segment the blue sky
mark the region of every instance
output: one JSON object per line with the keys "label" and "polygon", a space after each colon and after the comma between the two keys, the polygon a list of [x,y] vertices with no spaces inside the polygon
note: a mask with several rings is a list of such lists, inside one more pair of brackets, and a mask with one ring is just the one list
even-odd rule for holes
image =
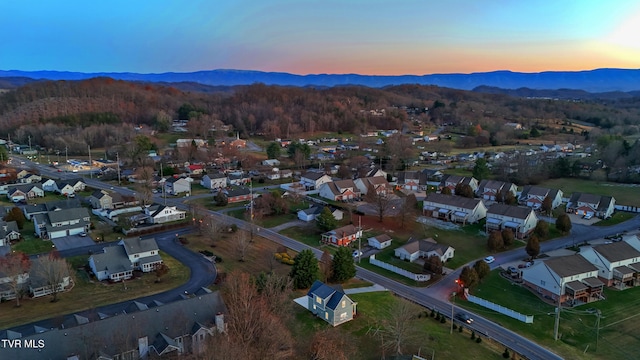
{"label": "blue sky", "polygon": [[181,72],[216,69],[241,69],[299,73],[421,74],[505,70],[531,72],[549,70],[582,70],[605,67],[640,68],[640,1],[578,1],[456,0],[444,1],[422,0],[322,0],[235,0],[181,1],[173,0],[51,1],[22,0],[0,2],[0,69],[155,73],[172,71]]}

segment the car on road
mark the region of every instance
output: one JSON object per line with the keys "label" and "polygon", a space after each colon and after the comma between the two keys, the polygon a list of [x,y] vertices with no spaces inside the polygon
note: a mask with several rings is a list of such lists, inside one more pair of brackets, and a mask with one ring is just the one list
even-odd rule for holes
{"label": "car on road", "polygon": [[495,260],[496,259],[492,256],[488,256],[484,258],[484,261],[488,264],[493,263]]}
{"label": "car on road", "polygon": [[468,324],[470,324],[474,321],[473,320],[468,314],[464,313],[457,313],[456,315],[455,313],[455,318]]}
{"label": "car on road", "polygon": [[354,250],[352,254],[354,258],[359,257],[363,255],[362,251],[358,250]]}

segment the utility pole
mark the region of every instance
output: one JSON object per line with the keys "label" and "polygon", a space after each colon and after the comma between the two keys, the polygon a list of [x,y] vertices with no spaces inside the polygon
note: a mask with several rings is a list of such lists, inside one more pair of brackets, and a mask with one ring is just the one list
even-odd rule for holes
{"label": "utility pole", "polygon": [[254,218],[253,209],[253,195],[252,186],[252,182],[251,180],[249,184],[250,190],[250,241],[253,241],[254,224],[253,222]]}
{"label": "utility pole", "polygon": [[458,294],[454,291],[452,294],[451,311],[451,321],[450,334],[454,333],[453,332],[454,318],[454,310],[455,296]]}
{"label": "utility pole", "polygon": [[597,350],[598,346],[599,331],[600,325],[601,313],[600,309],[596,309],[596,314],[597,318],[596,325],[596,337],[595,350]]}
{"label": "utility pole", "polygon": [[361,240],[362,236],[361,233],[362,229],[361,224],[361,216],[359,216],[359,222],[358,231],[357,233],[361,235],[358,238],[358,262],[360,265],[362,253],[361,248]]}
{"label": "utility pole", "polygon": [[92,168],[93,164],[92,166],[91,152],[90,145],[88,145],[89,162],[90,178],[92,179]]}
{"label": "utility pole", "polygon": [[559,324],[560,320],[561,304],[561,297],[564,287],[564,285],[561,281],[560,288],[560,293],[558,296],[556,312],[556,315],[554,329],[554,340],[558,341]]}
{"label": "utility pole", "polygon": [[32,148],[31,141],[31,137],[29,134],[28,139],[29,145],[29,149],[31,152]]}
{"label": "utility pole", "polygon": [[164,200],[164,206],[166,206],[165,186],[165,184],[163,174],[163,165],[161,161],[160,170],[161,174],[162,190],[162,196]]}
{"label": "utility pole", "polygon": [[67,165],[68,163],[68,146],[65,146],[65,158]]}
{"label": "utility pole", "polygon": [[121,184],[120,165],[119,162],[119,153],[116,153],[117,168],[118,182],[119,187]]}

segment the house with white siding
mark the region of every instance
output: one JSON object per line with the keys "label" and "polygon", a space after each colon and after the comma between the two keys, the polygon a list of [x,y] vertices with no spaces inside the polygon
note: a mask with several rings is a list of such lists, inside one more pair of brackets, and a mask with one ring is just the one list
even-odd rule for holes
{"label": "house with white siding", "polygon": [[624,241],[619,241],[613,243],[596,245],[591,247],[587,246],[581,247],[579,254],[598,268],[598,278],[604,282],[606,286],[612,286],[620,290],[640,285],[640,252]]}
{"label": "house with white siding", "polygon": [[577,192],[573,193],[567,204],[566,209],[567,212],[574,212],[578,215],[586,215],[595,216],[604,219],[611,217],[614,213],[616,200],[611,196],[606,196],[584,193]]}
{"label": "house with white siding", "polygon": [[526,207],[522,207],[496,203],[488,207],[486,214],[486,232],[501,230],[508,228],[512,229],[516,237],[521,239],[527,237],[535,228],[538,222],[538,219],[533,209]]}
{"label": "house with white siding", "polygon": [[429,193],[425,198],[423,202],[423,215],[435,218],[442,220],[455,222],[465,224],[473,224],[486,217],[487,211],[486,207],[481,199],[474,199],[452,195],[447,195],[436,193]]}
{"label": "house with white siding", "polygon": [[523,188],[520,197],[519,202],[522,204],[535,209],[539,209],[542,205],[545,198],[550,197],[552,204],[552,209],[554,209],[562,204],[563,193],[561,190],[542,187],[538,186],[528,185]]}

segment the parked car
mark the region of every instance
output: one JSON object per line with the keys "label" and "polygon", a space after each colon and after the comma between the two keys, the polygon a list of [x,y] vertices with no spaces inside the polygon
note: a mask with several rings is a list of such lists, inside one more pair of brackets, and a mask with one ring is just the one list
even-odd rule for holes
{"label": "parked car", "polygon": [[496,259],[492,256],[488,256],[484,258],[484,261],[489,264],[494,262],[495,260]]}
{"label": "parked car", "polygon": [[355,258],[359,257],[363,255],[362,251],[358,250],[354,250],[352,254],[354,258]]}
{"label": "parked car", "polygon": [[88,236],[87,235],[87,233],[86,232],[83,232],[79,233],[79,236],[84,237]]}
{"label": "parked car", "polygon": [[469,315],[465,313],[457,313],[456,315],[455,313],[455,318],[459,320],[468,323],[466,324],[471,324],[473,321],[473,319],[469,317]]}
{"label": "parked car", "polygon": [[590,220],[593,216],[594,215],[590,213],[586,213],[588,214],[585,214],[583,218],[586,220]]}
{"label": "parked car", "polygon": [[508,272],[512,275],[517,274],[518,271],[516,267],[512,266],[509,266],[508,268]]}

